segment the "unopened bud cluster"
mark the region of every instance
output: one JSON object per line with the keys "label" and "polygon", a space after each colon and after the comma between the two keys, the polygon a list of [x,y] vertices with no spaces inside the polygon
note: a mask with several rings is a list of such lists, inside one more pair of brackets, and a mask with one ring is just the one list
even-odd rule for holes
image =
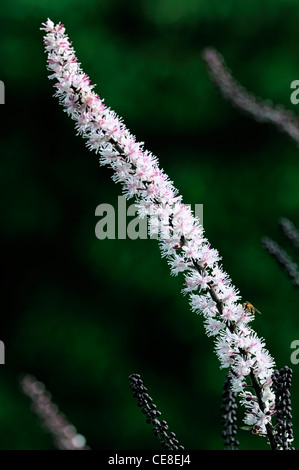
{"label": "unopened bud cluster", "polygon": [[287,365],[279,371],[275,370],[273,374],[273,387],[276,397],[275,403],[276,413],[276,418],[275,439],[280,449],[285,450],[293,450],[292,444],[293,440],[293,432],[291,419],[292,419],[291,397],[290,390],[292,382],[292,370]]}
{"label": "unopened bud cluster", "polygon": [[228,450],[235,450],[239,447],[239,442],[236,438],[237,432],[237,407],[236,394],[231,389],[231,381],[228,373],[223,387],[222,400],[221,413],[222,411],[222,428],[223,426],[222,436],[224,443],[224,448]]}
{"label": "unopened bud cluster", "polygon": [[137,404],[141,409],[142,413],[146,415],[146,422],[153,425],[153,431],[155,435],[159,437],[162,447],[167,450],[184,450],[184,447],[180,445],[178,441],[174,432],[168,433],[168,423],[164,420],[159,420],[161,413],[157,408],[152,399],[147,392],[147,388],[145,387],[141,378],[139,374],[132,374],[129,378],[130,382],[130,386],[133,391],[133,396],[138,400]]}

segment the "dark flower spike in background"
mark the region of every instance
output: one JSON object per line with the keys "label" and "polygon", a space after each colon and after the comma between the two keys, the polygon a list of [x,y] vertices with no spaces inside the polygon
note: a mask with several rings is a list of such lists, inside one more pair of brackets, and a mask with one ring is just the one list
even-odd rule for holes
{"label": "dark flower spike in background", "polygon": [[236,81],[227,66],[221,54],[213,48],[207,48],[202,52],[202,56],[208,68],[211,80],[215,83],[221,94],[228,102],[236,108],[243,111],[257,121],[263,123],[269,123],[274,125],[281,131],[285,133],[299,146],[299,119],[290,111],[278,106],[275,107],[265,100],[258,99],[255,95],[250,93],[240,84]]}
{"label": "dark flower spike in background", "polygon": [[147,388],[145,387],[141,378],[139,374],[133,374],[129,376],[130,386],[133,391],[133,397],[138,400],[137,404],[141,409],[142,413],[146,415],[146,422],[153,425],[153,431],[155,435],[159,437],[162,447],[167,450],[184,450],[184,447],[180,445],[178,441],[174,432],[168,432],[168,423],[164,420],[159,420],[161,412],[157,410],[157,406],[153,403],[153,399],[149,395],[147,392]]}
{"label": "dark flower spike in background", "polygon": [[285,236],[290,240],[294,247],[298,249],[299,247],[299,231],[291,221],[285,218],[281,218],[283,219],[280,219],[279,224]]}
{"label": "dark flower spike in background", "polygon": [[278,447],[283,450],[295,450],[291,445],[294,439],[293,436],[292,421],[291,423],[292,416],[291,412],[292,410],[291,406],[290,391],[292,379],[292,369],[285,365],[280,371],[275,370],[273,374],[273,386],[276,397],[275,403],[276,413],[276,439]]}
{"label": "dark flower spike in background", "polygon": [[[279,246],[277,242],[266,236],[261,240],[263,246],[287,275],[290,280],[292,280],[293,287],[299,288],[299,273],[298,266],[293,260],[286,252],[286,251]],[[297,249],[298,245],[297,244],[298,240],[298,232],[295,227],[293,223],[286,219],[281,219],[280,226],[287,237]]]}
{"label": "dark flower spike in background", "polygon": [[222,428],[223,426],[222,436],[224,443],[224,448],[228,450],[238,450],[239,442],[236,438],[238,426],[237,425],[237,407],[236,394],[231,389],[231,383],[230,374],[228,374],[223,387],[221,412],[222,414]]}
{"label": "dark flower spike in background", "polygon": [[25,375],[20,381],[22,391],[31,399],[32,405],[32,411],[40,418],[41,426],[44,430],[52,435],[55,446],[60,450],[89,450],[84,436],[78,433],[75,427],[70,423],[62,412],[58,409],[57,405],[52,402],[51,395],[46,389],[43,383],[39,381],[32,375]]}

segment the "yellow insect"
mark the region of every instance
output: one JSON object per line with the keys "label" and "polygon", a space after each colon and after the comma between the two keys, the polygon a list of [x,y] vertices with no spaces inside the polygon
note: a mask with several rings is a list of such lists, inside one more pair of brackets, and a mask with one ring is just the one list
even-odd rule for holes
{"label": "yellow insect", "polygon": [[256,425],[252,425],[250,426],[241,426],[241,429],[244,430],[251,430],[252,434],[257,435],[265,436],[265,434],[261,433],[260,430],[260,426]]}
{"label": "yellow insect", "polygon": [[254,307],[250,302],[246,301],[243,305],[244,310],[249,313],[253,314],[257,313],[261,314],[261,312]]}

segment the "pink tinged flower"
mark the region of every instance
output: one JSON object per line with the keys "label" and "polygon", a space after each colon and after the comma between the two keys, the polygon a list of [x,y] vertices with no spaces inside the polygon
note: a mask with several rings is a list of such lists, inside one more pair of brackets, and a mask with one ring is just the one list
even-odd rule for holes
{"label": "pink tinged flower", "polygon": [[267,412],[264,412],[260,410],[258,410],[256,414],[255,426],[257,427],[259,434],[266,434],[267,432],[266,426],[271,420],[271,414]]}
{"label": "pink tinged flower", "polygon": [[[252,320],[252,318],[243,313],[245,313],[242,305],[234,302],[228,302],[227,304],[233,309],[235,318],[235,323],[239,330],[245,335],[248,333],[247,324],[248,322]],[[244,332],[243,330],[244,327]]]}
{"label": "pink tinged flower", "polygon": [[208,336],[214,336],[218,334],[220,330],[224,329],[226,325],[222,322],[210,317],[205,320],[205,329]]}
{"label": "pink tinged flower", "polygon": [[204,242],[204,240],[201,234],[201,232],[195,220],[193,224],[194,225],[189,224],[187,229],[186,227],[184,231],[184,236],[187,241],[192,240],[194,245],[198,245],[198,251],[195,255],[195,259],[197,259],[200,257],[200,253],[199,249],[200,245]]}
{"label": "pink tinged flower", "polygon": [[90,139],[88,144],[88,148],[91,150],[95,151],[97,153],[99,150],[102,144],[103,139],[101,135],[99,134],[94,134]]}
{"label": "pink tinged flower", "polygon": [[182,272],[188,269],[188,267],[186,263],[185,262],[184,258],[178,255],[176,255],[171,259],[170,258],[169,263],[171,267],[171,272],[173,275],[177,275],[180,272]]}
{"label": "pink tinged flower", "polygon": [[59,73],[62,69],[62,58],[61,60],[60,56],[52,55],[52,53],[49,57],[48,62],[49,69],[52,70],[57,73],[58,71]]}
{"label": "pink tinged flower", "polygon": [[196,274],[197,282],[198,285],[201,291],[203,291],[209,288],[209,284],[211,283],[212,279],[210,276],[206,275]]}
{"label": "pink tinged flower", "polygon": [[256,401],[252,400],[251,402],[247,402],[243,403],[245,405],[246,411],[244,419],[244,423],[251,426],[257,426],[259,418],[258,417],[260,410],[259,405]]}
{"label": "pink tinged flower", "polygon": [[176,255],[181,248],[180,245],[177,240],[173,240],[173,238],[169,236],[168,238],[166,237],[161,240],[160,241],[161,256],[167,258],[168,262],[171,261],[172,257]]}
{"label": "pink tinged flower", "polygon": [[180,231],[184,236],[184,232],[188,232],[192,227],[194,223],[194,218],[189,207],[181,203],[177,203],[174,208],[173,213],[173,222],[174,230]]}
{"label": "pink tinged flower", "polygon": [[151,207],[153,207],[153,214],[157,214],[164,223],[168,225],[170,224],[170,219],[172,212],[172,210],[170,206],[169,205],[165,205],[159,206],[160,205],[151,204]]}
{"label": "pink tinged flower", "polygon": [[199,235],[200,232],[197,227],[194,227],[194,231],[198,233],[194,233],[194,237],[188,240],[187,241],[185,236],[185,245],[183,245],[182,249],[186,257],[193,261],[201,258],[201,246],[204,242],[205,241],[204,237]]}
{"label": "pink tinged flower", "polygon": [[272,376],[272,375],[267,378],[261,379],[262,388],[265,389],[270,389],[273,383]]}
{"label": "pink tinged flower", "polygon": [[140,188],[139,182],[137,178],[130,176],[126,181],[124,184],[124,193],[128,199],[133,197],[140,192],[143,188]]}
{"label": "pink tinged flower", "polygon": [[260,350],[255,353],[256,361],[254,369],[255,373],[262,379],[263,378],[268,378],[270,374],[272,375],[273,368],[275,364],[273,359],[269,353],[269,352],[264,349]]}
{"label": "pink tinged flower", "polygon": [[[236,393],[239,393],[243,391],[247,386],[247,384],[243,376],[232,376],[231,381],[232,387],[232,391]],[[247,424],[249,424],[248,422]],[[253,422],[252,424],[254,424]],[[246,416],[247,418],[247,415]]]}
{"label": "pink tinged flower", "polygon": [[266,425],[271,421],[271,417],[275,412],[274,405],[275,399],[275,395],[269,389],[263,392],[262,400],[264,403],[264,408],[262,412],[259,406],[257,397],[253,396],[250,392],[246,391],[241,393],[242,398],[240,402],[246,407],[247,411],[245,419],[245,423],[250,424],[254,424],[258,430],[259,434],[266,432]]}
{"label": "pink tinged flower", "polygon": [[[161,231],[162,227],[160,218],[157,216],[151,216],[149,222],[149,229],[150,235],[157,235],[162,232]],[[173,274],[177,275],[181,270],[177,271],[174,271]]]}
{"label": "pink tinged flower", "polygon": [[220,260],[217,250],[210,248],[210,246],[208,245],[204,245],[201,250],[201,263],[203,266],[204,267],[211,267],[217,262]]}
{"label": "pink tinged flower", "polygon": [[260,350],[262,347],[262,345],[261,340],[260,342],[258,338],[254,333],[250,333],[246,335],[243,335],[243,339],[242,348],[243,350],[251,354],[251,355],[256,353],[256,351]]}
{"label": "pink tinged flower", "polygon": [[236,316],[234,311],[232,307],[228,306],[229,307],[224,307],[221,316],[222,319],[229,322],[232,322],[236,320]]}
{"label": "pink tinged flower", "polygon": [[183,293],[187,294],[185,293],[191,292],[198,289],[198,281],[195,276],[191,275],[186,277],[185,286],[187,287],[184,287],[183,292]]}
{"label": "pink tinged flower", "polygon": [[234,362],[237,353],[234,349],[232,343],[228,340],[227,333],[227,329],[225,330],[221,330],[219,335],[216,341],[215,348],[216,353],[218,358],[219,359],[221,364],[221,368],[223,368],[230,367]]}
{"label": "pink tinged flower", "polygon": [[211,279],[209,276],[202,275],[197,272],[193,272],[190,276],[186,276],[186,280],[185,283],[186,287],[184,288],[184,292],[186,293],[195,290],[199,288],[202,291],[206,290],[209,286],[209,281],[210,283]]}
{"label": "pink tinged flower", "polygon": [[81,134],[87,131],[87,129],[90,125],[91,119],[91,115],[90,117],[89,113],[83,112],[78,118],[78,120],[76,124],[76,129],[78,130],[78,134]]}
{"label": "pink tinged flower", "polygon": [[138,212],[139,217],[142,218],[146,217],[147,215],[151,215],[152,207],[153,207],[151,202],[146,200],[140,200],[136,205]]}
{"label": "pink tinged flower", "polygon": [[155,185],[152,183],[151,183],[146,186],[146,192],[148,197],[154,197],[155,199],[156,190]]}
{"label": "pink tinged flower", "polygon": [[208,296],[201,295],[201,296],[195,294],[191,294],[190,298],[190,302],[192,311],[195,311],[199,313],[203,313],[204,316],[215,316],[217,313],[216,303]]}
{"label": "pink tinged flower", "polygon": [[114,148],[113,148],[111,144],[106,144],[104,148],[102,148],[101,153],[101,160],[103,163],[104,164],[108,164],[113,165],[113,162],[117,160],[118,155]]}
{"label": "pink tinged flower", "polygon": [[41,30],[45,30],[47,32],[53,32],[54,28],[54,26],[55,26],[53,21],[51,21],[48,17],[47,22],[43,23],[42,22],[42,26]]}
{"label": "pink tinged flower", "polygon": [[250,374],[251,369],[252,365],[252,360],[246,360],[242,357],[240,356],[236,358],[232,368],[235,374],[239,377],[245,377]]}
{"label": "pink tinged flower", "polygon": [[129,164],[123,161],[118,160],[115,174],[112,177],[113,181],[118,182],[120,182],[124,181],[129,178],[131,168]]}
{"label": "pink tinged flower", "polygon": [[73,79],[73,83],[74,87],[80,90],[80,89],[86,92],[88,92],[91,87],[90,86],[90,81],[86,74],[82,73],[78,73],[80,74],[75,75]]}
{"label": "pink tinged flower", "polygon": [[197,247],[195,247],[191,245],[192,246],[183,246],[183,249],[185,256],[189,257],[187,258],[196,259],[197,257],[198,251]]}
{"label": "pink tinged flower", "polygon": [[219,266],[215,266],[213,269],[213,277],[215,285],[219,284],[220,285],[226,285],[230,282],[228,276]]}
{"label": "pink tinged flower", "polygon": [[218,357],[220,361],[220,368],[230,368],[232,365],[234,361],[234,357],[232,352],[231,354],[222,354],[221,356],[219,355]]}
{"label": "pink tinged flower", "polygon": [[73,114],[76,110],[78,106],[78,99],[77,95],[69,95],[68,99],[66,100],[65,101],[65,111],[69,114]]}
{"label": "pink tinged flower", "polygon": [[232,331],[228,329],[226,330],[227,340],[236,350],[238,349],[242,349],[244,344],[244,338],[245,338],[238,330]]}
{"label": "pink tinged flower", "polygon": [[275,400],[276,398],[274,392],[270,389],[272,388],[268,387],[264,389],[263,390],[262,397],[262,401],[266,403],[269,402],[272,407],[274,408]]}
{"label": "pink tinged flower", "polygon": [[234,286],[230,285],[225,285],[223,284],[220,288],[218,292],[219,297],[221,298],[222,302],[235,302],[239,300],[240,300],[240,296],[237,290]]}

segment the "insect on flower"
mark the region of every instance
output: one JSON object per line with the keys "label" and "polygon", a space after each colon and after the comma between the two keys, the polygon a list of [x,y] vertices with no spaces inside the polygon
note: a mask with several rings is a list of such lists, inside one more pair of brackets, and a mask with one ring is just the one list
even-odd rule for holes
{"label": "insect on flower", "polygon": [[246,312],[253,314],[257,313],[261,314],[261,312],[254,307],[250,302],[246,301],[243,305],[244,308]]}
{"label": "insect on flower", "polygon": [[255,435],[266,436],[264,435],[267,435],[262,432],[260,432],[260,426],[254,425],[249,425],[247,426],[241,426],[241,429],[247,431],[247,430],[251,430],[252,434]]}

